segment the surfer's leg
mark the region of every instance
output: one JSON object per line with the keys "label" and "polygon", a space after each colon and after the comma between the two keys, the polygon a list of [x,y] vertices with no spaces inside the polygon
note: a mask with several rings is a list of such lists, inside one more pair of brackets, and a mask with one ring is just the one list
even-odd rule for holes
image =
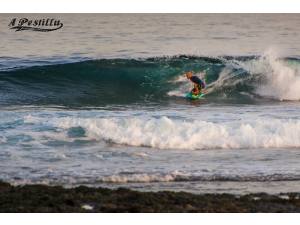
{"label": "surfer's leg", "polygon": [[198,95],[199,93],[199,89],[196,87],[195,86],[192,90],[192,94],[194,95]]}
{"label": "surfer's leg", "polygon": [[202,93],[202,89],[201,85],[199,85],[197,86],[198,92],[198,94],[201,94]]}

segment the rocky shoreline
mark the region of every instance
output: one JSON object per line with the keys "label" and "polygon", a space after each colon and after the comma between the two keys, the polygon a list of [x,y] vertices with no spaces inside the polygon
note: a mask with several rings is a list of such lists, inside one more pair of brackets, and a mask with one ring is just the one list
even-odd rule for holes
{"label": "rocky shoreline", "polygon": [[271,195],[263,193],[243,195],[240,196],[228,194],[199,194],[199,195],[183,192],[172,192],[168,191],[158,192],[140,192],[122,188],[114,190],[103,188],[93,188],[82,186],[74,188],[64,188],[60,186],[35,185],[13,186],[4,182],[0,182],[0,212],[300,212],[300,193],[289,193],[277,195]]}

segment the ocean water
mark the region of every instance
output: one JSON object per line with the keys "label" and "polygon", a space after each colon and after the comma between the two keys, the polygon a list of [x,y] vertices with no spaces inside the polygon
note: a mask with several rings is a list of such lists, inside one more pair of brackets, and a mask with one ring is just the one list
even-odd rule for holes
{"label": "ocean water", "polygon": [[[15,184],[40,183],[54,185],[59,184],[67,187],[80,185],[101,186],[112,188],[127,187],[143,191],[167,190],[200,193],[237,193],[262,192],[274,193],[300,191],[300,29],[300,14],[294,14],[48,14],[1,14],[0,19],[0,179]],[[33,19],[48,18],[60,19],[64,25],[62,29],[53,32],[13,31],[8,26],[11,18],[25,17]],[[183,98],[192,86],[182,74],[191,69],[207,83],[206,97],[198,101],[191,101]]]}

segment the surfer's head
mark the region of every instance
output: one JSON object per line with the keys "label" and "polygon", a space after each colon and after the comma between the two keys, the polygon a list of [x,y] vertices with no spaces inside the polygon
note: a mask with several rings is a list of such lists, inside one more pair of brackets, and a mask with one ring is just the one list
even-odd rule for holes
{"label": "surfer's head", "polygon": [[189,79],[192,77],[193,73],[192,71],[189,71],[185,73],[185,76]]}

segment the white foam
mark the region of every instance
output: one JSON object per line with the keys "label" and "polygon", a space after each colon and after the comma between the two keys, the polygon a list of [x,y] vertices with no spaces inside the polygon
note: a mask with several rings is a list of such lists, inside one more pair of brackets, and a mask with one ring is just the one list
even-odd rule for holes
{"label": "white foam", "polygon": [[0,136],[0,144],[3,144],[7,142],[7,138],[3,136]]}
{"label": "white foam", "polygon": [[131,154],[133,155],[132,156],[140,157],[143,158],[147,158],[148,156],[148,154],[143,152],[135,152]]}
{"label": "white foam", "polygon": [[261,96],[273,98],[279,100],[300,100],[300,65],[293,65],[293,67],[289,65],[285,61],[281,60],[276,52],[272,48],[271,50],[266,51],[264,55],[257,60],[255,60],[248,62],[238,62],[242,67],[247,70],[254,76],[262,76],[263,83],[257,84],[256,93]]}
{"label": "white foam", "polygon": [[278,197],[284,200],[289,200],[291,198],[287,195],[279,195]]}
{"label": "white foam", "polygon": [[174,181],[179,178],[185,177],[185,174],[182,173],[178,171],[175,171],[168,174],[162,174],[158,173],[150,174],[145,173],[139,174],[120,174],[108,176],[101,178],[99,181],[107,183],[140,183],[159,182],[169,182]]}
{"label": "white foam", "polygon": [[82,209],[87,210],[93,210],[93,206],[86,204],[85,204],[81,206]]}
{"label": "white foam", "polygon": [[65,154],[61,153],[58,153],[54,154],[53,158],[58,159],[66,159],[67,157]]}
{"label": "white foam", "polygon": [[81,126],[86,132],[86,138],[92,140],[104,141],[131,146],[144,146],[162,149],[205,149],[260,148],[281,148],[279,147],[291,148],[300,147],[300,120],[295,120],[271,119],[266,120],[249,118],[249,121],[242,121],[238,120],[227,122],[220,122],[218,123],[199,120],[190,121],[172,119],[163,115],[161,118],[145,117],[98,118],[97,119],[87,118],[81,118],[71,117],[59,118],[48,121],[54,126],[59,128],[66,133],[69,128]]}

